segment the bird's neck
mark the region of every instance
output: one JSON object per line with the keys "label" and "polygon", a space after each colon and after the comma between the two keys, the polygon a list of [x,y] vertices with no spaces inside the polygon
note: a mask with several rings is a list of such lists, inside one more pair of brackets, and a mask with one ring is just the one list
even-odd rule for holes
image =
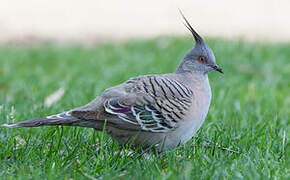
{"label": "bird's neck", "polygon": [[193,74],[197,76],[199,75],[204,76],[206,76],[207,72],[202,72],[201,69],[199,69],[193,66],[195,65],[191,63],[190,64],[188,60],[184,59],[183,59],[176,70],[177,75],[178,74],[183,73],[188,73],[186,72]]}
{"label": "bird's neck", "polygon": [[178,74],[190,77],[196,80],[207,80],[208,78],[207,72],[203,72],[196,70],[190,70],[184,69],[182,65],[179,65],[179,66],[176,71],[175,73]]}
{"label": "bird's neck", "polygon": [[183,73],[188,71],[186,69],[185,71],[184,64],[186,62],[182,61],[181,62],[176,70],[176,73]]}
{"label": "bird's neck", "polygon": [[207,87],[209,84],[208,76],[207,73],[203,73],[191,71],[186,71],[188,72],[176,72],[180,77],[180,78],[184,80],[184,83],[188,85],[188,86],[192,86],[195,87],[197,85],[201,85],[198,87]]}

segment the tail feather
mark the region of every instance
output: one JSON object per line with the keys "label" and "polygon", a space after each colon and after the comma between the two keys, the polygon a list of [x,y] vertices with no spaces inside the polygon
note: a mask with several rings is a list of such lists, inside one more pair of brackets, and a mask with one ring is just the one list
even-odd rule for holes
{"label": "tail feather", "polygon": [[11,128],[18,127],[30,127],[47,126],[58,125],[77,126],[82,126],[81,120],[70,115],[70,112],[64,112],[59,114],[45,117],[43,118],[39,118],[31,120],[28,120],[16,123],[10,124],[6,124],[0,125],[3,127],[7,127]]}
{"label": "tail feather", "polygon": [[[68,126],[79,126],[84,127],[93,128],[97,130],[103,130],[104,125],[113,127],[121,129],[132,130],[139,130],[139,126],[134,125],[126,123],[127,122],[120,121],[116,118],[107,119],[106,117],[101,117],[99,120],[99,114],[95,112],[89,111],[79,111],[71,110],[59,114],[48,116],[47,117],[34,119],[10,124],[4,124],[0,125],[0,127],[16,128],[17,127],[29,127],[50,126],[55,126],[59,125]],[[102,120],[102,119],[106,119],[107,120]]]}

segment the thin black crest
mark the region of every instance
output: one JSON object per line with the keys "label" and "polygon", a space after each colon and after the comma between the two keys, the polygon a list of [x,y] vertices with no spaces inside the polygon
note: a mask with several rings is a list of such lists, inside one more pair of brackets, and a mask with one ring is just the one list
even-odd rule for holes
{"label": "thin black crest", "polygon": [[192,27],[184,15],[180,9],[179,10],[179,11],[185,21],[185,23],[183,23],[186,27],[192,34],[193,35],[196,42],[197,43],[201,44],[203,41],[203,40],[199,35]]}

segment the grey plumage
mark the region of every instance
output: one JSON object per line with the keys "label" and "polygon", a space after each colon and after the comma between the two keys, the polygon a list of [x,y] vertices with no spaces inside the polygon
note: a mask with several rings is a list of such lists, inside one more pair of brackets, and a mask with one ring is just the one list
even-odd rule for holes
{"label": "grey plumage", "polygon": [[117,86],[107,89],[99,96],[87,105],[70,110],[59,114],[37,119],[25,121],[13,124],[8,124],[2,125],[8,127],[32,127],[48,125],[60,125],[89,127],[98,130],[103,130],[105,124],[106,132],[121,144],[125,144],[134,140],[134,144],[146,147],[157,144],[160,151],[169,149],[174,147],[189,140],[201,126],[206,117],[211,99],[211,92],[207,74],[210,71],[223,71],[216,64],[214,54],[211,49],[197,33],[182,14],[187,27],[191,32],[196,42],[194,48],[187,53],[180,64],[175,73],[159,75],[146,75],[133,78]]}

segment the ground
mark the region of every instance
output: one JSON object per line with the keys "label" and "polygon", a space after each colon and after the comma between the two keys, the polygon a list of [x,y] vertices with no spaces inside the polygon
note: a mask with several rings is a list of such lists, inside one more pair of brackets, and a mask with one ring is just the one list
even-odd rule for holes
{"label": "ground", "polygon": [[[6,179],[92,179],[96,178],[107,179],[141,179],[173,179],[177,178],[194,179],[290,179],[289,147],[290,85],[290,44],[264,44],[246,43],[242,41],[227,41],[220,39],[207,39],[208,43],[216,54],[217,64],[224,69],[225,75],[213,72],[209,74],[213,97],[208,116],[201,129],[192,140],[185,145],[163,154],[158,154],[154,152],[131,151],[128,147],[121,148],[107,136],[100,132],[89,129],[77,127],[55,127],[21,128],[14,129],[0,128],[0,176]],[[122,82],[133,76],[142,74],[165,73],[174,71],[185,53],[194,45],[191,38],[169,37],[160,37],[152,40],[131,40],[130,42],[101,44],[88,47],[78,45],[66,46],[47,44],[39,46],[5,46],[0,47],[0,124],[19,121],[52,114],[85,104],[107,88]],[[44,106],[45,98],[62,87],[66,90],[62,98],[51,106]],[[228,148],[235,151],[234,153],[218,147]]]}

